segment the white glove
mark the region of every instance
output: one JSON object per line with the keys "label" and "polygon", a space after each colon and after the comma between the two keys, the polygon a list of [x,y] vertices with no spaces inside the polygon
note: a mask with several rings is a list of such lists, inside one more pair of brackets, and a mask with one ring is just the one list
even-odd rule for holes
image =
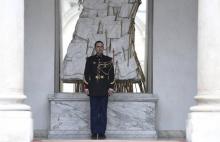
{"label": "white glove", "polygon": [[88,95],[89,95],[89,89],[84,89],[85,94]]}
{"label": "white glove", "polygon": [[109,96],[113,95],[114,91],[114,89],[110,88],[108,90],[108,94]]}

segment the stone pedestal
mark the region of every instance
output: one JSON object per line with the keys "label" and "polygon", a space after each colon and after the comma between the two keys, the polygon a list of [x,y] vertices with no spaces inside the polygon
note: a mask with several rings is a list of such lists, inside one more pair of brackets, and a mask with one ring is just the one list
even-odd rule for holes
{"label": "stone pedestal", "polygon": [[190,113],[188,117],[187,134],[187,142],[219,142],[220,138],[219,134],[220,130],[219,126],[220,114],[219,112],[192,112],[194,113]]}
{"label": "stone pedestal", "polygon": [[0,142],[31,142],[33,137],[32,119],[31,114],[30,107],[24,104],[23,102],[26,98],[23,92],[23,78],[24,70],[23,72],[24,64],[23,60],[24,56],[24,0],[1,0],[0,17],[1,20],[0,25],[0,32],[1,30],[0,39],[0,48],[0,79],[1,77],[0,86]]}
{"label": "stone pedestal", "polygon": [[[109,98],[108,109],[108,118],[106,134],[108,138],[156,138],[157,136],[155,123],[156,119],[156,107],[157,97],[149,94],[115,94]],[[90,138],[90,122],[89,118],[90,110],[89,101],[89,97],[84,94],[71,94],[59,93],[54,96],[49,98],[51,111],[50,121],[50,125],[49,138]]]}
{"label": "stone pedestal", "polygon": [[199,0],[198,3],[198,70],[198,94],[195,98],[197,102],[197,105],[190,108],[191,113],[189,114],[188,118],[186,131],[187,135],[187,142],[220,142],[220,136],[219,134],[220,130],[220,122],[219,124],[220,116],[220,55],[220,39],[219,41],[220,33],[220,0]]}
{"label": "stone pedestal", "polygon": [[3,112],[1,109],[0,114],[0,129],[1,127],[0,134],[0,141],[3,142],[31,142],[33,137],[33,131],[31,111],[21,111],[17,110],[11,111],[4,110]]}

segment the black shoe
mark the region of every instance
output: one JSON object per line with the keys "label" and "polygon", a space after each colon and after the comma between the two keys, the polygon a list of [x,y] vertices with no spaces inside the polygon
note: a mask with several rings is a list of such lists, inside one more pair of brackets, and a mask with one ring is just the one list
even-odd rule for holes
{"label": "black shoe", "polygon": [[91,139],[97,139],[98,134],[97,136],[97,134],[92,134],[91,137]]}
{"label": "black shoe", "polygon": [[106,139],[106,138],[105,134],[99,134],[98,137],[98,139]]}

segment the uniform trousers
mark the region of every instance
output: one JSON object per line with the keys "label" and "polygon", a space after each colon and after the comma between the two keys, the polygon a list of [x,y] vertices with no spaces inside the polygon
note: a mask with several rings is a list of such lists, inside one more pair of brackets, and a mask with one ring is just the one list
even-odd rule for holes
{"label": "uniform trousers", "polygon": [[90,96],[90,121],[91,133],[94,134],[105,134],[106,127],[107,123],[107,107],[108,101],[108,97],[107,95],[105,96]]}

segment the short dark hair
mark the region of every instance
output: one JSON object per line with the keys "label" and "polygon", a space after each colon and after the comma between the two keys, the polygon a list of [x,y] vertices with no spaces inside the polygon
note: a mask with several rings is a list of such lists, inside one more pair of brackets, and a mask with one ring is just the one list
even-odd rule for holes
{"label": "short dark hair", "polygon": [[101,41],[96,41],[95,44],[95,48],[97,43],[102,43],[103,45],[105,44]]}

